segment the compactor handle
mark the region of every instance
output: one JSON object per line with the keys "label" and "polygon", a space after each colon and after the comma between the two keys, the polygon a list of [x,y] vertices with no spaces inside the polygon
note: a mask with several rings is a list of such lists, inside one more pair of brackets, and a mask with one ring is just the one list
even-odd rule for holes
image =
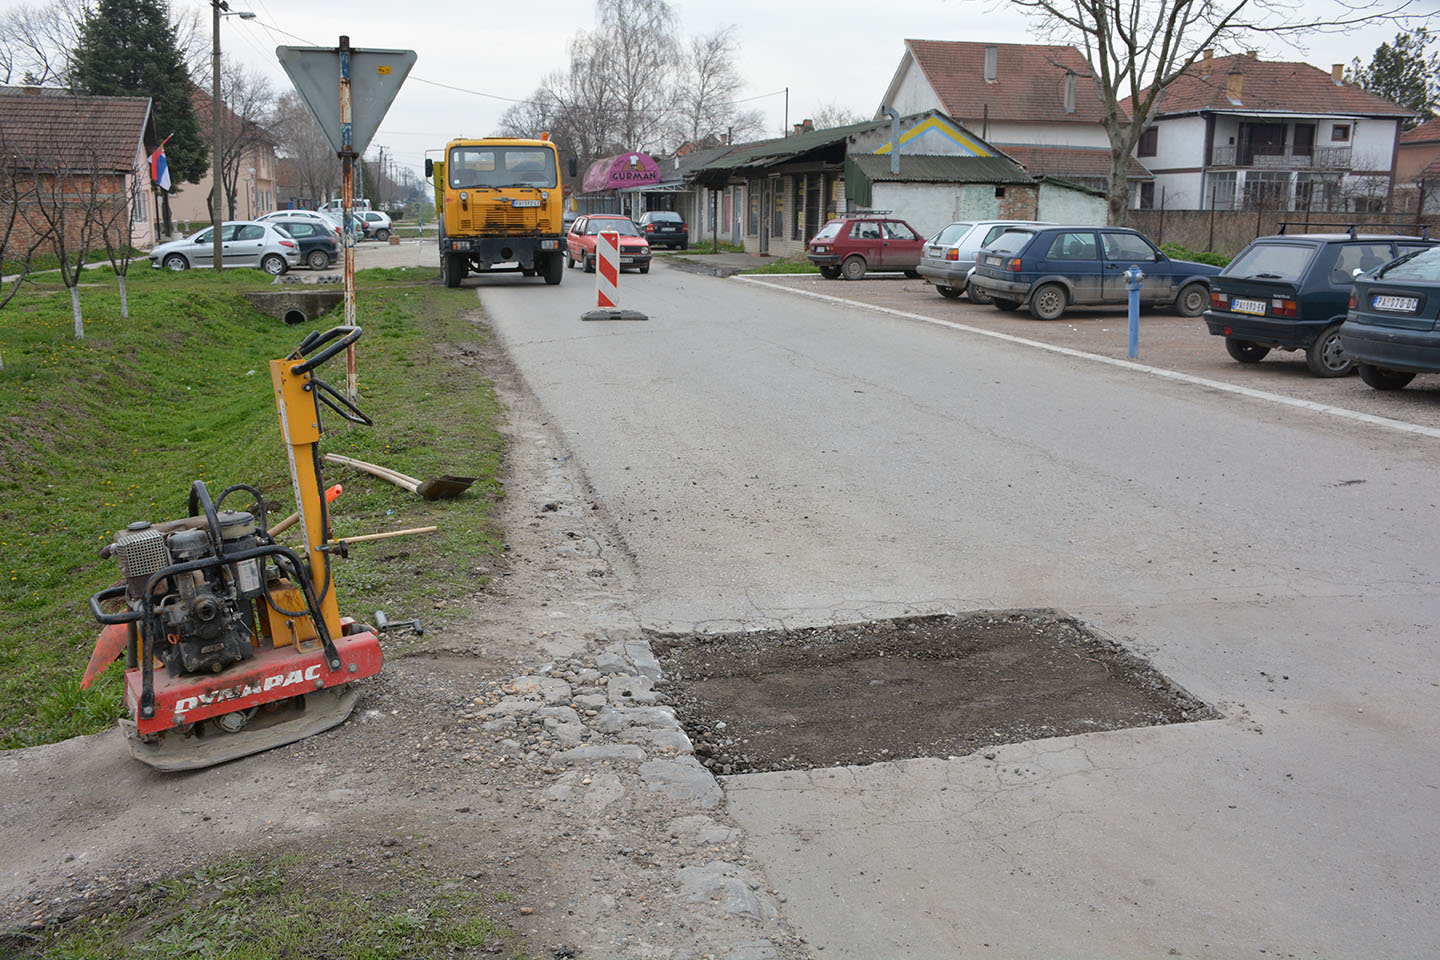
{"label": "compactor handle", "polygon": [[305,338],[299,351],[312,350],[323,344],[330,343],[326,348],[290,368],[291,375],[299,376],[311,371],[327,361],[360,339],[362,335],[362,328],[355,326],[337,326],[317,336],[313,334]]}
{"label": "compactor handle", "polygon": [[119,599],[126,595],[126,584],[119,584],[93,594],[89,599],[90,608],[97,621],[106,625],[113,625],[124,624],[139,621],[143,615],[143,610],[127,610],[121,613],[111,614],[105,613],[102,608],[102,602]]}

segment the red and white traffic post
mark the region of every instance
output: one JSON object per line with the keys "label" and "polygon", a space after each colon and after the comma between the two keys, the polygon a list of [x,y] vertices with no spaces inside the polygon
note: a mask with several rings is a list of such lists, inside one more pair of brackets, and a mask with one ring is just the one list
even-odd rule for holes
{"label": "red and white traffic post", "polygon": [[597,235],[596,260],[596,275],[597,307],[602,310],[619,308],[618,282],[620,261],[618,232],[604,231]]}

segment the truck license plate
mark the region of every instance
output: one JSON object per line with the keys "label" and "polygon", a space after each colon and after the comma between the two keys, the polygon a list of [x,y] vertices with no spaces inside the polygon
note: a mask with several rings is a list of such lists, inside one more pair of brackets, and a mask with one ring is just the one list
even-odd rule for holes
{"label": "truck license plate", "polygon": [[1262,316],[1266,314],[1267,310],[1266,302],[1262,300],[1252,300],[1248,299],[1234,298],[1231,304],[1231,311],[1238,313],[1242,313]]}
{"label": "truck license plate", "polygon": [[1387,295],[1378,295],[1373,298],[1372,305],[1373,309],[1398,312],[1413,313],[1419,308],[1419,298],[1404,297]]}
{"label": "truck license plate", "polygon": [[539,199],[531,199],[529,200],[516,200],[512,201],[512,208],[524,208],[539,207],[541,203]]}

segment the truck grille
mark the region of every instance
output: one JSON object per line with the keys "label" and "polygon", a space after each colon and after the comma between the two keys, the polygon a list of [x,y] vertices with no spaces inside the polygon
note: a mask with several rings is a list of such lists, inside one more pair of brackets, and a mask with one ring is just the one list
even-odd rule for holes
{"label": "truck grille", "polygon": [[461,230],[468,233],[484,233],[498,235],[528,235],[538,232],[540,208],[512,207],[508,199],[501,202],[479,203],[472,201],[469,211],[461,211],[459,222]]}

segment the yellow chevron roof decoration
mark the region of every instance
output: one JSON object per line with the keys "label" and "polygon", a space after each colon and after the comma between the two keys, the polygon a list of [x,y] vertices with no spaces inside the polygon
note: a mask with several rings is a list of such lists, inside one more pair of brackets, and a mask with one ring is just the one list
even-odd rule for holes
{"label": "yellow chevron roof decoration", "polygon": [[[934,132],[951,140],[973,156],[989,157],[995,155],[992,151],[969,137],[962,130],[935,116],[931,116],[902,134],[899,139],[902,147],[909,142],[930,132]],[[878,154],[888,154],[893,148],[893,142],[884,144],[874,152]]]}

